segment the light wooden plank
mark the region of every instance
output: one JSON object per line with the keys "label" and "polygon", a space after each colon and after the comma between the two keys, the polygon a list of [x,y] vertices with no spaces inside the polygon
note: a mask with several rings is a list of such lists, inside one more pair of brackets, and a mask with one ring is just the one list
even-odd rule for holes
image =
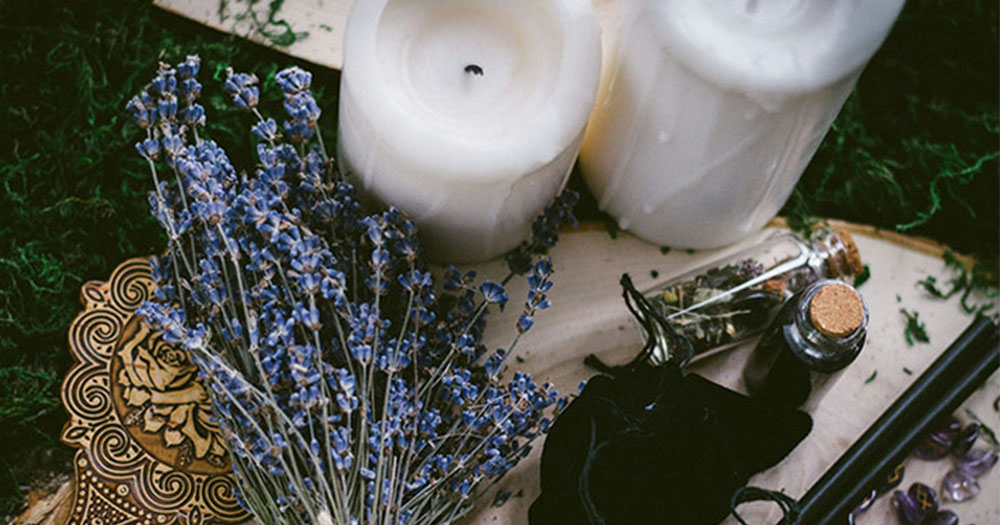
{"label": "light wooden plank", "polygon": [[[941,301],[929,298],[915,283],[929,275],[946,276],[943,260],[904,248],[890,240],[854,235],[873,277],[859,289],[870,306],[871,322],[867,347],[813,412],[815,428],[784,462],[750,480],[750,484],[784,491],[799,498],[859,435],[915,380],[972,320],[955,300]],[[552,253],[555,265],[554,287],[549,294],[553,307],[536,315],[536,326],[521,339],[515,354],[525,361],[511,366],[532,373],[539,382],[551,381],[564,393],[574,393],[579,382],[595,373],[583,365],[584,357],[592,353],[609,363],[625,362],[639,350],[642,341],[622,301],[618,279],[623,272],[629,272],[640,289],[711,260],[715,252],[699,252],[692,255],[676,250],[664,256],[659,248],[622,233],[613,241],[600,225],[589,229],[564,235]],[[492,495],[485,497],[472,517],[462,522],[468,525],[526,524],[528,508],[538,493],[538,463],[542,446],[538,444],[532,454],[514,469],[497,489],[524,493],[498,508],[491,507]],[[943,505],[957,512],[964,523],[1000,523],[1000,504],[994,496],[1000,492],[1000,467],[981,479],[982,494],[973,501]],[[745,346],[697,363],[692,370],[724,385],[744,392],[740,374],[750,348]],[[1000,390],[999,372],[965,404],[993,428],[1000,426],[1000,416],[991,405]],[[919,480],[937,489],[952,461],[926,462],[910,459],[902,488]],[[514,334],[518,308],[508,308],[503,314],[492,314],[486,339],[490,347],[506,347]],[[908,347],[903,336],[905,320],[898,310],[902,307],[918,311],[932,342]],[[774,505],[752,504],[741,510],[749,523],[776,523],[779,515]],[[884,497],[860,520],[860,524],[895,523],[888,497]],[[503,263],[480,266],[480,275],[487,279],[503,275]],[[507,288],[512,299],[526,295],[526,284],[515,279]],[[877,369],[877,378],[867,385],[865,381]],[[653,279],[651,271],[658,271],[659,279]]]}
{"label": "light wooden plank", "polygon": [[[871,269],[872,279],[860,289],[868,302],[872,318],[868,346],[814,412],[815,429],[784,462],[752,479],[751,484],[776,489],[784,488],[789,495],[800,497],[808,487],[946,347],[971,320],[955,300],[941,301],[930,299],[915,283],[928,275],[946,276],[942,259],[908,249],[889,239],[855,235],[863,257]],[[609,363],[624,362],[640,349],[639,335],[621,299],[618,280],[622,272],[630,272],[640,289],[654,284],[654,269],[663,280],[714,259],[718,252],[685,253],[677,250],[664,255],[659,248],[622,233],[613,241],[600,225],[586,224],[576,231],[566,232],[552,253],[556,269],[554,287],[549,294],[554,307],[538,314],[536,326],[523,337],[514,353],[522,360],[510,360],[513,367],[532,373],[538,381],[552,381],[564,393],[573,393],[580,381],[594,375],[581,361],[592,352]],[[491,507],[493,494],[487,495],[472,515],[462,521],[465,525],[527,524],[528,507],[537,495],[541,442],[534,449],[496,488],[522,494],[499,508]],[[963,523],[1000,523],[1000,467],[981,479],[982,494],[971,502],[944,504],[959,514]],[[740,372],[750,347],[745,346],[698,363],[694,371],[722,384],[742,391]],[[1000,428],[1000,414],[991,406],[1000,390],[1000,372],[964,404],[994,429]],[[492,314],[485,340],[490,347],[507,347],[514,334],[518,311],[514,300],[508,310]],[[927,462],[910,459],[902,487],[919,480],[936,488],[951,465],[950,460]],[[901,306],[918,311],[932,342],[909,347],[903,339],[904,320],[898,311]],[[860,524],[895,523],[888,497],[881,498],[861,519]],[[775,507],[762,504],[746,505],[744,515],[750,523],[776,523]],[[42,504],[41,508],[32,508],[15,523],[47,523],[57,505]],[[499,279],[506,273],[502,261],[479,266],[481,277]],[[510,298],[524,297],[528,288],[517,278],[508,285]],[[877,369],[877,378],[869,384],[864,381]],[[768,233],[764,232],[742,243],[748,244]]]}
{"label": "light wooden plank", "polygon": [[[271,2],[240,0],[154,0],[154,4],[161,8],[226,33],[235,34],[289,55],[323,66],[340,70],[343,64],[343,37],[347,16],[353,0],[293,0],[282,3],[276,12],[271,13]],[[592,0],[604,35],[605,46],[618,31],[622,0]],[[285,30],[284,24],[299,36],[289,46],[275,45],[274,33],[282,34]]]}
{"label": "light wooden plank", "polygon": [[[293,0],[282,3],[273,14],[270,1],[227,0],[213,1],[197,0],[155,0],[154,4],[163,9],[196,21],[220,31],[237,35],[279,51],[315,64],[335,69],[341,69],[343,59],[342,42],[346,20],[352,0]],[[290,45],[276,45],[276,37],[289,30],[298,35]]]}

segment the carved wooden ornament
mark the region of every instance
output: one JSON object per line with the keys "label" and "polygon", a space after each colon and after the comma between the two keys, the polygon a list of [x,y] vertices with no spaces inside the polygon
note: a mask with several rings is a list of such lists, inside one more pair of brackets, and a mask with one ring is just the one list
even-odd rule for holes
{"label": "carved wooden ornament", "polygon": [[149,297],[154,287],[147,259],[131,259],[118,266],[107,283],[89,282],[82,287],[81,296],[85,309],[72,323],[69,333],[69,346],[77,363],[70,370],[62,386],[62,402],[71,419],[63,430],[62,441],[79,449],[74,460],[76,492],[69,525],[134,525],[240,523],[251,517],[236,502],[229,460],[216,424],[212,421],[210,401],[197,376],[197,370],[185,352],[162,341],[160,334],[150,330],[133,312]]}

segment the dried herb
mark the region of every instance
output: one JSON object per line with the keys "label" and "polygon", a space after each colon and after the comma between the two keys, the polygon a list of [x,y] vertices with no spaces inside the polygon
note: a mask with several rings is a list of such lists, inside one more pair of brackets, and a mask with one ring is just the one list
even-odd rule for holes
{"label": "dried herb", "polygon": [[864,265],[861,273],[855,277],[853,285],[856,288],[867,282],[871,278],[870,268],[868,265]]}
{"label": "dried herb", "polygon": [[[961,292],[961,305],[964,311],[970,314],[978,314],[994,309],[997,305],[997,298],[1000,293],[997,286],[997,275],[988,266],[978,262],[970,271],[952,251],[948,250],[944,253],[945,267],[952,274],[947,282],[949,287],[947,291],[942,290],[940,281],[934,276],[928,276],[917,283],[930,296],[937,299],[946,300]],[[970,300],[975,292],[984,296],[987,300],[980,304],[970,304]]]}
{"label": "dried herb", "polygon": [[944,292],[939,289],[937,285],[937,278],[933,276],[928,276],[917,283],[919,285],[930,295],[935,298],[942,299],[948,299],[958,291],[959,291],[959,286],[953,282],[952,287],[948,292]]}
{"label": "dried herb", "polygon": [[[790,291],[801,288],[809,277],[804,272],[797,271],[765,281],[758,285],[745,288],[730,294],[731,290],[767,272],[763,265],[752,259],[746,259],[738,263],[710,269],[689,280],[673,283],[657,290],[656,295],[649,298],[656,312],[669,319],[692,344],[696,354],[744,340],[765,327],[773,311],[783,303]],[[731,296],[711,302],[690,311],[694,306],[727,294]]]}
{"label": "dried herb", "polygon": [[651,270],[650,272],[650,276],[654,279],[658,278],[660,274],[659,273],[657,270]]}
{"label": "dried herb", "polygon": [[502,507],[513,494],[509,491],[501,491],[496,494],[492,506],[497,507]]}
{"label": "dried herb", "polygon": [[865,380],[865,384],[868,384],[872,382],[876,379],[878,372],[877,370],[874,370],[870,376]]}
{"label": "dried herb", "polygon": [[1000,450],[1000,443],[995,432],[988,426],[973,412],[969,409],[965,409],[965,412],[968,417],[980,425],[980,433],[984,440],[988,441],[994,450]]}
{"label": "dried herb", "polygon": [[[243,2],[234,2],[234,6],[230,10],[230,0],[220,0],[217,12],[220,22],[227,23],[232,19],[229,25],[234,32],[245,33],[249,36],[262,40],[265,44],[280,48],[286,48],[310,35],[305,31],[295,31],[290,23],[285,18],[279,18],[279,12],[282,8],[285,0],[272,0],[268,3],[251,0],[242,6]],[[249,30],[240,30],[245,25]]]}
{"label": "dried herb", "polygon": [[913,371],[907,367],[903,367],[903,372],[907,374],[908,375],[913,375]]}
{"label": "dried herb", "polygon": [[612,240],[616,240],[620,231],[618,223],[614,219],[609,216],[604,216],[603,221],[605,228],[609,236]]}
{"label": "dried herb", "polygon": [[902,307],[899,311],[903,314],[907,321],[904,331],[905,338],[909,346],[913,346],[916,342],[929,343],[929,337],[926,332],[925,324],[919,320],[919,313],[915,311],[912,313]]}
{"label": "dried herb", "polygon": [[662,246],[661,248],[660,246],[660,253],[664,255],[666,255],[671,252],[671,248],[666,246]]}

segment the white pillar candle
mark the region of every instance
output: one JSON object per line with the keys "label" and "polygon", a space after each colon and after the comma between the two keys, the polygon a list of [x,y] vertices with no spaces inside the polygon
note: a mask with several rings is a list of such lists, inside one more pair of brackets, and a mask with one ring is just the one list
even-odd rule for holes
{"label": "white pillar candle", "polygon": [[600,37],[590,0],[365,0],[355,2],[347,22],[344,44],[345,56],[340,95],[339,158],[343,169],[354,176],[366,193],[407,212],[421,230],[423,240],[433,258],[457,263],[484,260],[502,254],[527,238],[532,220],[562,188],[578,152],[586,122],[598,89],[600,70]]}
{"label": "white pillar candle", "polygon": [[763,226],[783,205],[853,87],[864,66],[884,40],[904,0],[635,0],[605,74],[580,157],[586,180],[602,208],[618,220],[621,227],[657,244],[691,248],[712,248],[731,243]]}

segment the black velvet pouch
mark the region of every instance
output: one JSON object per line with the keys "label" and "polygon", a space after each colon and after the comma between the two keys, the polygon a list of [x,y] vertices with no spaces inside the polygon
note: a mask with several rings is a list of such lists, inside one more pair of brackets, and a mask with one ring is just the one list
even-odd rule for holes
{"label": "black velvet pouch", "polygon": [[529,510],[531,525],[611,524],[716,524],[729,513],[732,496],[755,473],[774,465],[786,456],[811,430],[812,419],[802,411],[760,402],[716,384],[700,376],[685,373],[684,360],[672,360],[658,367],[639,360],[613,374],[596,376],[558,418],[545,441],[541,465],[541,494]]}

